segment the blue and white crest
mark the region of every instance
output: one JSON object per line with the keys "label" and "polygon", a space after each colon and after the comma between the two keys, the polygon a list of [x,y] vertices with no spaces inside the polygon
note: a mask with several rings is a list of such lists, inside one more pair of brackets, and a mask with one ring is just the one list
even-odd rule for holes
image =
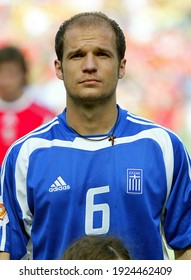
{"label": "blue and white crest", "polygon": [[143,179],[143,170],[141,169],[127,169],[127,193],[136,194],[142,194],[143,190],[142,191]]}

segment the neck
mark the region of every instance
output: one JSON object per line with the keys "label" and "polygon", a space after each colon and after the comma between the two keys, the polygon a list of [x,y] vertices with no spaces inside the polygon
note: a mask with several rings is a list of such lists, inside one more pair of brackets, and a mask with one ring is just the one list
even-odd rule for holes
{"label": "neck", "polygon": [[110,108],[100,108],[103,106],[101,106],[94,108],[75,108],[67,107],[66,116],[67,122],[71,128],[73,128],[78,134],[83,135],[107,134],[112,128],[115,125],[117,118],[118,113],[117,108],[115,103],[115,106],[110,106]]}

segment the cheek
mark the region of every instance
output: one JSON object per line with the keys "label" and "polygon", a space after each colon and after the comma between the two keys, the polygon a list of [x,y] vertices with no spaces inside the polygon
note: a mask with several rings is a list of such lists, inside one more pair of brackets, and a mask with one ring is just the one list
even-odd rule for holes
{"label": "cheek", "polygon": [[72,65],[67,66],[66,64],[65,67],[62,68],[62,73],[61,73],[64,80],[71,81],[69,80],[74,80],[74,78],[75,78],[78,73],[79,75],[79,69],[78,71],[77,67],[73,67]]}
{"label": "cheek", "polygon": [[[112,85],[116,85],[118,81],[119,77],[119,74],[117,69],[113,68],[114,69],[106,72],[105,71],[105,75],[104,78],[106,83]],[[112,69],[111,65],[110,68],[111,69]]]}
{"label": "cheek", "polygon": [[118,78],[119,72],[119,67],[118,63],[114,61],[115,62],[109,63],[107,65],[107,63],[103,66],[104,68],[102,70],[104,74],[105,72],[105,75],[112,77],[115,79]]}
{"label": "cheek", "polygon": [[76,81],[74,72],[70,71],[66,71],[68,72],[64,72],[63,75],[63,79],[64,85],[66,89],[66,90],[71,92],[74,91],[77,86],[76,85]]}

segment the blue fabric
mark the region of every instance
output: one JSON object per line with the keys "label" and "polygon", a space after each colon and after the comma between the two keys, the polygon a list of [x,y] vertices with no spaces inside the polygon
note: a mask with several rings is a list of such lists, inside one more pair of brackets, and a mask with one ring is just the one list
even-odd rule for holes
{"label": "blue fabric", "polygon": [[[59,259],[66,248],[76,239],[86,234],[93,234],[112,235],[121,238],[133,259],[163,259],[164,255],[161,237],[163,231],[168,244],[174,249],[182,249],[191,244],[191,196],[190,159],[180,139],[173,133],[149,121],[134,115],[118,107],[119,113],[117,124],[114,133],[116,137],[114,145],[107,139],[100,141],[91,141],[80,137],[66,124],[66,110],[52,121],[30,133],[15,143],[7,154],[2,171],[2,200],[6,207],[10,222],[2,224],[0,232],[6,232],[5,244],[1,235],[1,250],[10,251],[12,259],[30,258],[37,259]],[[98,138],[106,135],[97,135]]]}

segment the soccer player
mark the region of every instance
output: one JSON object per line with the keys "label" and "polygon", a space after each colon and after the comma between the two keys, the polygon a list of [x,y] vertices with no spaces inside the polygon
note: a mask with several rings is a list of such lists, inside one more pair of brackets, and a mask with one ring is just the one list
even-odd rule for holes
{"label": "soccer player", "polygon": [[130,257],[128,252],[121,241],[115,237],[98,235],[95,235],[91,236],[84,236],[81,238],[72,243],[67,249],[62,256],[61,259],[66,260],[130,260]]}
{"label": "soccer player", "polygon": [[62,113],[45,125],[38,128],[15,143],[7,154],[2,167],[1,184],[1,201],[7,212],[2,215],[0,233],[0,247],[2,258],[19,259],[59,259],[62,254],[73,241],[85,235],[112,235],[121,239],[132,259],[159,260],[167,258],[163,240],[174,250],[176,259],[191,259],[191,160],[181,140],[172,132],[148,120],[124,110],[116,104],[116,91],[118,82],[125,74],[125,40],[123,32],[116,22],[101,13],[88,13],[76,14],[60,26],[55,39],[55,46],[57,57],[55,61],[55,70],[58,78],[63,80],[67,94],[66,107]]}
{"label": "soccer player", "polygon": [[24,56],[21,51],[17,48],[13,46],[6,46],[0,49],[0,145],[1,143],[0,152],[0,164],[2,164],[3,159],[7,151],[11,144],[24,135],[44,123],[51,119],[55,116],[54,112],[53,112],[46,107],[38,104],[35,101],[33,95],[29,92],[28,82],[27,84],[28,76],[28,69],[26,61]]}

